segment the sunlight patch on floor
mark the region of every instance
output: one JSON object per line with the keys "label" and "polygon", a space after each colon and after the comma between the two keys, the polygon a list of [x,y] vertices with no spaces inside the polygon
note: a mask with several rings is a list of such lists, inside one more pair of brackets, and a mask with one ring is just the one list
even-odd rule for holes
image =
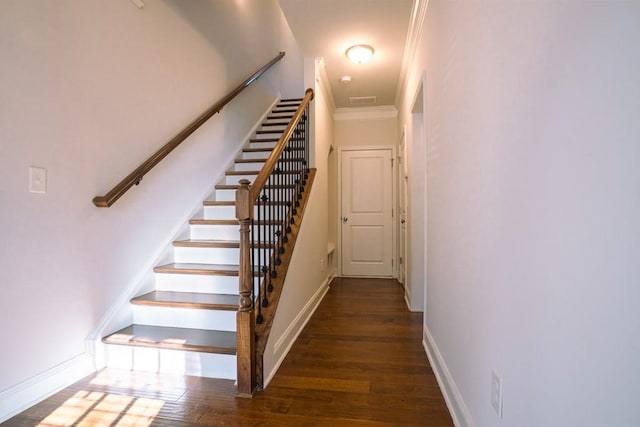
{"label": "sunlight patch on floor", "polygon": [[37,425],[41,427],[52,427],[76,425],[81,426],[149,426],[165,404],[164,400],[145,398],[135,398],[131,396],[104,393],[100,392],[90,392],[81,390],[66,401]]}

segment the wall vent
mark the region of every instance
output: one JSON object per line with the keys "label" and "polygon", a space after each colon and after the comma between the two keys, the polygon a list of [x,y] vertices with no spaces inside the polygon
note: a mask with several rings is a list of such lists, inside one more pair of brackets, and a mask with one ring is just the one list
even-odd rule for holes
{"label": "wall vent", "polygon": [[377,103],[377,97],[375,96],[362,96],[360,97],[349,97],[349,104],[352,105],[356,105],[360,106],[365,105],[373,105]]}

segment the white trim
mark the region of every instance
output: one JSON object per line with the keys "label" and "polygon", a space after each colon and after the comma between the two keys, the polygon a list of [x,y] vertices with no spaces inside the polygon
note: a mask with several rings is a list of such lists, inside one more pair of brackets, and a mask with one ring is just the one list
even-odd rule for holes
{"label": "white trim", "polygon": [[414,0],[409,26],[405,43],[405,48],[403,53],[403,57],[401,65],[400,76],[396,92],[395,102],[398,106],[404,91],[407,80],[408,73],[412,66],[416,53],[417,46],[423,27],[429,0]]}
{"label": "white trim", "polygon": [[[266,388],[274,376],[299,335],[302,331],[314,313],[329,289],[329,279],[327,278],[316,292],[299,313],[275,344],[273,354],[275,355],[281,352],[272,370],[265,377],[263,388]],[[282,346],[286,347],[281,351]]]}
{"label": "white trim", "polygon": [[373,120],[380,119],[397,118],[398,112],[395,106],[389,105],[382,105],[384,106],[364,107],[353,108],[351,107],[343,107],[335,109],[333,116],[334,120],[338,121],[351,120]]}
{"label": "white trim", "polygon": [[430,365],[433,370],[451,416],[456,427],[474,427],[473,420],[465,404],[461,394],[435,342],[428,329],[425,326],[423,334],[423,346],[427,355]]}
{"label": "white trim", "polygon": [[[378,276],[344,276],[342,268],[342,227],[341,223],[342,213],[342,153],[345,151],[361,151],[384,150],[390,150],[393,163],[391,174],[392,174],[392,206],[396,196],[397,176],[395,169],[397,166],[395,161],[396,157],[396,146],[392,145],[366,145],[364,146],[352,146],[338,147],[338,159],[337,170],[338,178],[337,182],[338,196],[338,210],[339,216],[335,219],[338,221],[337,228],[337,237],[336,248],[338,257],[337,260],[337,272],[340,276],[349,277],[367,277],[374,278]],[[394,220],[398,216],[396,211],[392,219],[392,255],[392,271],[391,278],[397,278],[393,263],[395,262],[397,255],[397,233],[395,228]],[[384,278],[389,278],[389,276],[380,276]],[[392,209],[396,210],[395,205]]]}
{"label": "white trim", "polygon": [[95,372],[93,366],[91,357],[86,353],[81,353],[75,357],[56,366],[29,379],[0,392],[0,423],[1,423],[45,399],[64,388]]}
{"label": "white trim", "polygon": [[319,70],[317,74],[316,82],[324,95],[331,111],[336,111],[336,106],[331,89],[330,82],[326,69],[325,64],[323,59],[321,58],[319,62]]}

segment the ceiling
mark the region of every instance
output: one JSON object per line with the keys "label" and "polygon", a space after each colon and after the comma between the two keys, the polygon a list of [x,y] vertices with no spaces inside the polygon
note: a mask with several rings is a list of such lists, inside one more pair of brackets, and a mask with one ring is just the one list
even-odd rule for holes
{"label": "ceiling", "polygon": [[[323,57],[336,107],[348,107],[394,105],[401,68],[405,43],[410,21],[413,0],[278,0],[292,31],[304,55],[310,57]],[[375,49],[373,60],[364,64],[354,64],[345,55],[346,48],[356,44],[367,44]],[[355,100],[350,101],[350,97],[371,97],[376,96],[376,103],[360,103]],[[348,84],[341,83],[340,78],[344,75],[352,76],[352,82]]]}

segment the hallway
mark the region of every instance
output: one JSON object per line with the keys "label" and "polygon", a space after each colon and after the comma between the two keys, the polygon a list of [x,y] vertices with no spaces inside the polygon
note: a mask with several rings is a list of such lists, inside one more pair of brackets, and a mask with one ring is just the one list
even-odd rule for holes
{"label": "hallway", "polygon": [[422,314],[408,312],[404,301],[402,288],[395,280],[335,278],[328,293],[297,340],[267,389],[251,399],[234,398],[234,382],[202,378],[137,373],[105,370],[84,379],[3,424],[7,426],[60,425],[141,425],[171,426],[218,425],[222,426],[251,425],[298,426],[321,425],[377,425],[452,426],[452,422],[421,343],[422,329]]}

